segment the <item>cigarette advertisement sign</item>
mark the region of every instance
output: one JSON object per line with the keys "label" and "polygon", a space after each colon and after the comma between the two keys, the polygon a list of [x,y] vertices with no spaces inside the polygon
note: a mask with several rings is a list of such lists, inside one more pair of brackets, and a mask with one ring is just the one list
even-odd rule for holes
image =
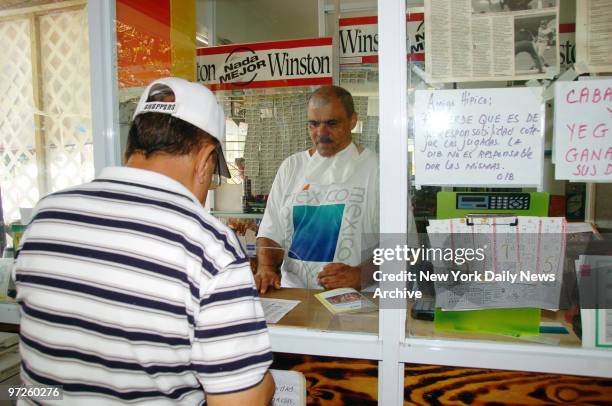
{"label": "cigarette advertisement sign", "polygon": [[332,37],[244,44],[237,44],[203,48],[197,49],[197,80],[206,85],[212,90],[229,90],[251,88],[260,88],[298,86],[308,86],[332,84]]}
{"label": "cigarette advertisement sign", "polygon": [[[339,18],[339,53],[341,65],[360,64],[373,64],[378,63],[378,31],[377,16],[360,17]],[[422,11],[407,14],[406,19],[406,26],[408,42],[407,47],[409,60],[418,61],[424,61],[425,51],[425,42],[424,15]]]}

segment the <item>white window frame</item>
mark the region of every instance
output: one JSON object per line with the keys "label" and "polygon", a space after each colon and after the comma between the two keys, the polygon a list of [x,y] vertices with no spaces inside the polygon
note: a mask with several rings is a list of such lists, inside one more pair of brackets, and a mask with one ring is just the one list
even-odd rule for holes
{"label": "white window frame", "polygon": [[118,95],[115,19],[116,13],[116,0],[89,0],[87,5],[88,11],[90,50],[91,85],[92,132],[94,148],[94,160],[95,176],[98,176],[104,167],[121,165],[122,161],[120,149],[119,115],[118,108]]}

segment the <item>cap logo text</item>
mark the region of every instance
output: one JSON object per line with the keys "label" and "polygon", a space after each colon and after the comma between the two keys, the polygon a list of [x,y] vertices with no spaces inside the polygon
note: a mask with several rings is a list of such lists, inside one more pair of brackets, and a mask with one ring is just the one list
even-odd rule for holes
{"label": "cap logo text", "polygon": [[172,114],[176,112],[176,103],[149,102],[144,105],[142,110],[145,112],[158,112],[163,113]]}

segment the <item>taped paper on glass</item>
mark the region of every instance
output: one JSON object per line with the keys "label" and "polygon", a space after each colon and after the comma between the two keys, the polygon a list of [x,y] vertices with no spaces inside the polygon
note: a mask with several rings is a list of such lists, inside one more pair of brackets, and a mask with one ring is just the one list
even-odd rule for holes
{"label": "taped paper on glass", "polygon": [[576,2],[576,70],[580,73],[588,73],[612,72],[612,0],[581,0]]}
{"label": "taped paper on glass", "polygon": [[518,1],[439,0],[425,0],[425,46],[427,58],[426,70],[429,82],[458,82],[492,80],[525,80],[535,78],[552,78],[560,72],[560,59],[558,35],[558,21],[559,9],[558,0]]}
{"label": "taped paper on glass", "polygon": [[612,136],[610,132],[612,128],[612,79],[570,82],[557,82],[555,86],[555,128],[554,147],[555,179],[579,182],[612,182]]}
{"label": "taped paper on glass", "polygon": [[458,186],[519,187],[528,186],[541,187],[543,179],[544,135],[544,107],[541,87],[524,88],[432,90],[427,91],[419,90],[415,92],[415,115],[414,119],[415,139],[415,185]]}

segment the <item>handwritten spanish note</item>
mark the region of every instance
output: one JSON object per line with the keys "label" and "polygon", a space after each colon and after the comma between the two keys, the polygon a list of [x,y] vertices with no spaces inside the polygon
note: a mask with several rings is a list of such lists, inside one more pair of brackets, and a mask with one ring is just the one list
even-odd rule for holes
{"label": "handwritten spanish note", "polygon": [[555,135],[554,139],[555,169],[555,178],[585,182],[612,181],[612,135],[610,131],[612,127],[612,80],[596,80],[592,81],[566,82],[557,82],[555,90]]}
{"label": "handwritten spanish note", "polygon": [[276,388],[271,405],[276,406],[297,406],[306,405],[306,381],[304,376],[301,372],[270,369],[270,370],[275,382]]}
{"label": "handwritten spanish note", "polygon": [[543,136],[544,106],[541,100],[541,88],[523,88],[434,90],[417,90],[415,96],[415,142],[416,186],[428,185],[451,186],[485,186],[498,187],[541,186],[543,177]]}

